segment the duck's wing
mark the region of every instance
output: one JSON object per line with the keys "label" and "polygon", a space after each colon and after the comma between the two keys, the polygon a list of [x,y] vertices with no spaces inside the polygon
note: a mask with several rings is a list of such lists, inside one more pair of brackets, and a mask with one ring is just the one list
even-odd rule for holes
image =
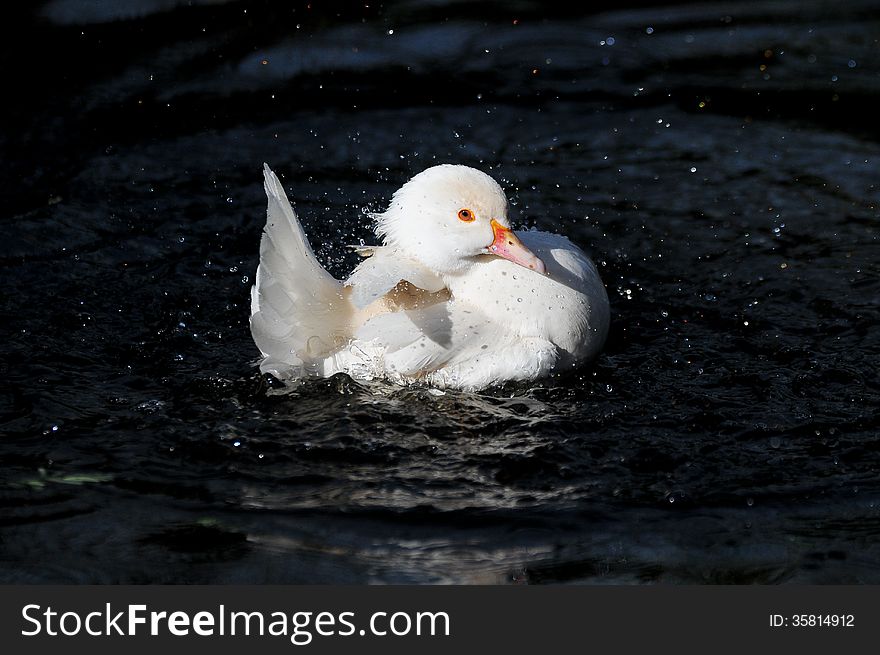
{"label": "duck's wing", "polygon": [[263,366],[264,370],[280,371],[285,368],[299,365],[326,354],[348,338],[350,307],[345,300],[341,283],[333,278],[318,262],[295,213],[278,179],[268,166],[264,164],[264,189],[267,195],[267,219],[260,245],[260,259],[255,284],[251,290],[251,310],[250,327],[255,342],[266,359]]}
{"label": "duck's wing", "polygon": [[359,343],[377,345],[388,369],[405,376],[413,376],[442,367],[454,358],[465,359],[475,354],[502,336],[503,330],[480,311],[458,305],[454,302],[443,302],[426,307],[405,311],[389,312],[377,315],[368,320],[357,330],[356,338]]}
{"label": "duck's wing", "polygon": [[433,293],[443,290],[446,285],[439,276],[418,262],[402,255],[393,248],[384,246],[357,247],[357,253],[368,257],[358,265],[344,284],[352,289],[351,300],[355,306],[362,309],[391,291],[401,282],[405,281],[418,288]]}
{"label": "duck's wing", "polygon": [[386,313],[374,316],[356,331],[356,344],[371,358],[381,358],[384,370],[393,377],[424,379],[440,386],[450,385],[462,388],[483,388],[501,380],[532,379],[551,370],[557,361],[557,348],[543,339],[522,338],[512,334],[507,327],[472,306],[451,301],[412,310]]}

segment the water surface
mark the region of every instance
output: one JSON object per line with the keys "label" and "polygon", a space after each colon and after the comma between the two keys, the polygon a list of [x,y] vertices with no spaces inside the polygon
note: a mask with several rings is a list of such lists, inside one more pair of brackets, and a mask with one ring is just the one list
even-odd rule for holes
{"label": "water surface", "polygon": [[[628,2],[579,16],[528,2],[444,5],[419,1],[337,12],[290,3],[56,0],[20,12],[21,33],[2,46],[11,126],[1,137],[4,283],[0,388],[0,579],[4,582],[157,583],[432,583],[441,582],[710,583],[880,582],[880,384],[878,380],[880,141],[875,112],[880,93],[880,16],[871,3],[785,2],[674,7]],[[609,342],[599,360],[570,375],[475,394],[357,383],[343,376],[287,388],[260,375],[246,319],[265,211],[260,169],[265,160],[279,173],[321,261],[340,278],[356,263],[340,246],[372,238],[366,211],[380,209],[407,177],[440,161],[476,165],[500,180],[513,201],[513,224],[565,233],[593,256],[608,289],[613,311]]]}

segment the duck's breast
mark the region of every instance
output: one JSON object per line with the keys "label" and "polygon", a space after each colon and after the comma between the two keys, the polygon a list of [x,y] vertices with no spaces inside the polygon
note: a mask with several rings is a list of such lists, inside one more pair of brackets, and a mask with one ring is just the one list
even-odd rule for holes
{"label": "duck's breast", "polygon": [[606,291],[595,267],[585,253],[563,236],[535,231],[518,233],[524,244],[545,262],[548,275],[543,275],[497,257],[487,256],[454,283],[453,295],[457,300],[479,306],[484,313],[520,336],[545,339],[559,347],[563,360],[576,363],[595,356],[601,348],[607,335],[610,312]]}

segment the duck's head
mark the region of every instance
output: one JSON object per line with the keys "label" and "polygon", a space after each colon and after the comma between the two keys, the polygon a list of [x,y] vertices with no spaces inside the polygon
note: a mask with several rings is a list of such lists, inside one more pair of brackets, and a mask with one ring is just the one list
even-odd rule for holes
{"label": "duck's head", "polygon": [[463,271],[479,262],[486,255],[501,257],[538,273],[546,273],[545,264],[525,247],[510,227],[507,216],[508,204],[504,192],[495,180],[479,170],[465,166],[445,164],[432,167],[416,175],[395,193],[388,209],[375,217],[379,236],[384,237],[385,243],[399,248],[401,252],[441,275],[450,275]]}

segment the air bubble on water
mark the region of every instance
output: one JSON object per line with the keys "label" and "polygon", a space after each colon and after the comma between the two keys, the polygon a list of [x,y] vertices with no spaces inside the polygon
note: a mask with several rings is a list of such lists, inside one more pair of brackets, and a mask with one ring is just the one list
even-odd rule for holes
{"label": "air bubble on water", "polygon": [[520,297],[518,297],[517,300],[517,302],[521,302],[520,303],[524,300]]}
{"label": "air bubble on water", "polygon": [[244,275],[241,279],[242,284],[245,284],[249,282],[249,277],[250,276]]}
{"label": "air bubble on water", "polygon": [[691,167],[690,170],[691,173],[695,173],[697,170],[697,168],[695,167]]}
{"label": "air bubble on water", "polygon": [[236,440],[233,442],[233,446],[235,447],[239,447],[241,444],[242,443],[238,440]]}
{"label": "air bubble on water", "polygon": [[857,66],[857,62],[855,60],[851,59],[850,59],[847,64],[849,68],[854,68]]}
{"label": "air bubble on water", "polygon": [[258,458],[261,459],[263,459],[264,458],[264,454],[260,453],[259,455],[258,453]]}
{"label": "air bubble on water", "polygon": [[752,507],[754,504],[754,499],[750,497],[746,499],[746,502],[747,506]]}
{"label": "air bubble on water", "polygon": [[649,35],[654,33],[654,28],[650,26],[648,26],[645,31],[647,35],[648,34]]}
{"label": "air bubble on water", "polygon": [[156,411],[162,408],[165,404],[162,400],[152,399],[143,402],[137,405],[136,409],[142,411],[150,412],[151,413]]}

